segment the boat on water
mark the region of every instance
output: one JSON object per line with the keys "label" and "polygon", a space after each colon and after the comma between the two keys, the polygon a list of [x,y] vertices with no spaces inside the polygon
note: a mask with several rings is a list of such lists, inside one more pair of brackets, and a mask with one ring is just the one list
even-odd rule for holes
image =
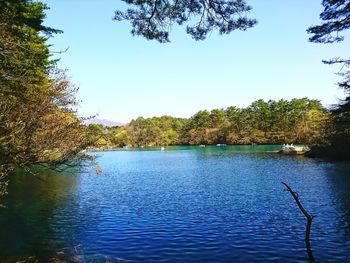
{"label": "boat on water", "polygon": [[279,153],[280,153],[288,155],[302,155],[309,151],[310,149],[309,147],[305,146],[295,146],[292,144],[284,144],[282,150],[279,151]]}
{"label": "boat on water", "polygon": [[198,146],[202,148],[206,147],[207,146],[202,144],[200,145]]}
{"label": "boat on water", "polygon": [[227,145],[225,144],[218,144],[215,146],[219,147],[223,147]]}

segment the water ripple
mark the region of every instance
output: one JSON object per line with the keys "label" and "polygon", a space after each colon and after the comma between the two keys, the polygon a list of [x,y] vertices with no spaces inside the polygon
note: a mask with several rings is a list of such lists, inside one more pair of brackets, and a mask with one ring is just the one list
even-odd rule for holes
{"label": "water ripple", "polygon": [[281,156],[270,153],[259,153],[255,147],[253,152],[217,149],[202,149],[190,148],[177,151],[104,152],[98,160],[105,173],[97,177],[95,173],[70,175],[44,174],[47,183],[17,175],[10,185],[10,193],[6,212],[0,210],[0,224],[8,226],[0,230],[0,260],[17,256],[36,255],[44,260],[61,250],[67,262],[103,262],[308,262],[308,256],[303,239],[305,228],[305,219],[288,193],[284,191],[281,181],[285,181],[298,191],[303,204],[313,214],[317,215],[313,225],[311,240],[313,254],[318,262],[347,262],[350,257],[350,166],[315,161],[301,157]]}

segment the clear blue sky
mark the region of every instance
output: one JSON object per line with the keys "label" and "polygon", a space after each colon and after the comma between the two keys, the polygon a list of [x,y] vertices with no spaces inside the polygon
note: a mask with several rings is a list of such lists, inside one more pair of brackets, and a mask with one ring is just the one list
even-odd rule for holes
{"label": "clear blue sky", "polygon": [[116,121],[127,122],[139,116],[149,117],[153,116],[170,115],[180,117],[189,117],[199,110],[205,109],[222,108],[233,105],[243,107],[258,99],[286,99],[306,97],[320,100],[326,106],[336,102],[343,94],[335,84],[340,78],[334,74],[340,67],[321,64],[322,59],[347,55],[346,45],[348,41],[338,44],[329,45],[309,43],[306,29],[311,25],[318,24],[318,18],[322,9],[321,0],[247,0],[254,7],[251,16],[259,20],[256,27],[245,32],[236,32],[221,36],[215,31],[204,41],[197,42],[185,33],[185,28],[175,26],[172,30],[170,44],[162,44],[131,36],[129,23],[112,21],[114,10],[125,7],[121,0],[44,0],[51,9],[47,13],[46,25],[64,30],[64,34],[56,36],[48,41],[54,46],[50,50],[57,51],[69,48],[67,53],[60,55],[59,67],[68,69],[68,73],[74,83],[80,87],[78,98],[82,101],[78,112],[84,116],[99,114],[99,118],[105,118]]}

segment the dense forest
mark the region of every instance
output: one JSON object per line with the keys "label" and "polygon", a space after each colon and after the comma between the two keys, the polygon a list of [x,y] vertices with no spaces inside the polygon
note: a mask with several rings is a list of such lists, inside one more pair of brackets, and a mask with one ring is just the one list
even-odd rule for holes
{"label": "dense forest", "polygon": [[147,146],[186,145],[215,144],[249,144],[253,143],[266,144],[290,143],[313,144],[320,140],[325,135],[325,126],[329,117],[329,112],[321,105],[319,101],[302,98],[303,99],[282,100],[276,101],[270,100],[266,102],[262,100],[255,101],[245,108],[239,108],[232,106],[225,109],[214,109],[210,111],[204,110],[198,112],[188,119],[167,116],[148,118],[139,117],[123,127],[106,127],[96,124],[89,124],[88,129],[89,139],[95,142],[95,147],[119,147],[128,145],[136,147]]}

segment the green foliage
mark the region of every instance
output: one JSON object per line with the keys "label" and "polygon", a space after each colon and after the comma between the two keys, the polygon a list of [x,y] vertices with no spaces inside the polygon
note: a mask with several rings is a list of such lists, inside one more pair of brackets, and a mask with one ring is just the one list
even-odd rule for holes
{"label": "green foliage", "polygon": [[180,144],[179,136],[186,121],[180,118],[175,118],[168,116],[163,116],[161,117],[156,117],[145,119],[141,117],[131,121],[127,127],[127,131],[129,132],[131,140],[131,144],[137,146],[156,146],[165,145]]}
{"label": "green foliage", "polygon": [[182,25],[198,17],[197,21],[187,25],[187,33],[191,35],[195,40],[201,40],[205,39],[208,33],[215,29],[219,30],[220,34],[228,34],[235,30],[245,30],[254,26],[257,22],[256,20],[247,18],[246,15],[251,9],[243,0],[233,0],[229,1],[223,0],[210,1],[194,0],[189,1],[187,0],[122,0],[131,6],[125,12],[116,10],[114,19],[118,21],[126,20],[131,22],[132,28],[131,34],[140,35],[150,40],[156,40],[160,42],[169,42],[169,32],[172,25],[175,24]]}
{"label": "green foliage", "polygon": [[211,116],[203,112],[199,112],[192,117],[187,128],[188,132],[188,144],[197,144],[201,143],[206,144],[226,143],[233,144],[266,143],[312,143],[322,135],[324,122],[328,115],[326,111],[318,101],[305,98],[301,99],[294,99],[290,101],[283,100],[266,102],[262,100],[256,101],[246,108],[240,109],[234,107],[230,107],[225,110],[213,110]]}
{"label": "green foliage", "polygon": [[320,15],[320,17],[324,22],[320,25],[310,27],[307,32],[314,35],[310,39],[311,42],[320,43],[330,43],[342,41],[344,37],[339,35],[339,33],[350,28],[350,22],[349,18],[350,14],[350,0],[323,0],[322,3],[324,10]]}
{"label": "green foliage", "polygon": [[[318,142],[318,145],[313,148],[311,155],[341,160],[350,160],[350,156],[348,152],[350,148],[350,69],[350,59],[335,58],[324,62],[324,63],[333,65],[338,63],[341,67],[341,71],[337,73],[343,78],[338,84],[340,88],[344,90],[346,98],[333,108],[331,112],[332,116],[328,124],[326,136]],[[324,11],[321,13],[320,17],[323,21],[321,25],[313,26],[308,29],[308,33],[312,34],[310,41],[316,43],[332,43],[342,41],[344,40],[344,36],[340,35],[340,33],[350,28],[350,0],[323,0]]]}
{"label": "green foliage", "polygon": [[[112,147],[121,147],[130,145],[136,147],[146,146],[146,147],[166,145],[182,144],[180,134],[182,133],[184,126],[187,121],[186,119],[170,117],[171,116],[163,116],[161,117],[155,117],[146,119],[142,117],[137,118],[136,120],[132,120],[128,125],[121,127],[106,127],[94,124],[88,126],[88,136],[90,141],[95,141],[94,146],[99,148]],[[104,141],[100,141],[102,137]]]}
{"label": "green foliage", "polygon": [[[210,112],[205,110],[197,112],[189,120],[167,116],[148,118],[139,117],[123,127],[114,127],[110,128],[99,125],[88,126],[90,137],[95,138],[95,147],[118,147],[129,145],[137,147],[142,146],[160,146],[182,144],[190,144],[190,145],[227,143],[228,144],[242,144],[259,143],[263,144],[272,143],[294,143],[311,144],[318,140],[324,136],[326,121],[330,115],[322,106],[319,101],[302,98],[289,101],[283,100],[266,102],[262,100],[256,101],[246,108],[229,107],[226,109],[214,109]],[[103,143],[97,138],[104,138]]]}
{"label": "green foliage", "polygon": [[[85,130],[79,119],[75,115],[74,109],[76,105],[75,94],[76,89],[70,82],[64,72],[55,69],[46,41],[47,37],[60,31],[42,25],[46,7],[43,3],[26,0],[12,0],[10,1],[0,1],[0,180],[7,181],[7,174],[15,168],[45,163],[60,163],[74,156],[83,149],[86,143]],[[5,190],[5,184],[0,183],[0,192]]]}

